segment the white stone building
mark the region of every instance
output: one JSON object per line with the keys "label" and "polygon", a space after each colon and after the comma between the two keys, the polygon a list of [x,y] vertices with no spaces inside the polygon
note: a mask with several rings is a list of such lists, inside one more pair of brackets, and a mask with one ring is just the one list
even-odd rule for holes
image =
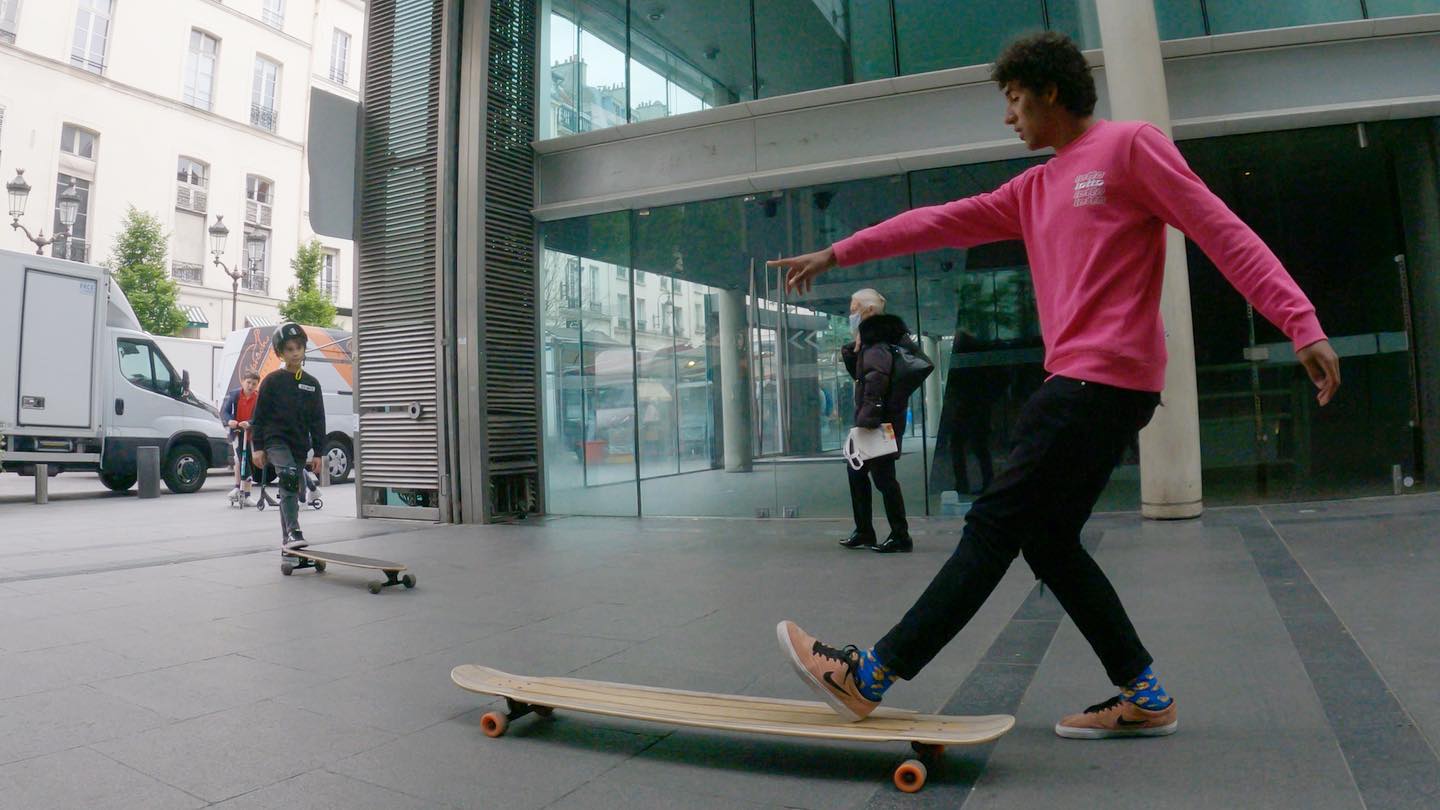
{"label": "white stone building", "polygon": [[[22,224],[50,235],[59,224],[55,200],[72,181],[83,197],[72,239],[46,248],[47,252],[98,263],[107,259],[128,206],[159,216],[170,234],[171,275],[181,282],[181,305],[191,317],[185,337],[221,338],[236,325],[273,323],[294,277],[289,264],[298,246],[316,236],[309,224],[307,150],[324,144],[306,144],[311,93],[316,90],[358,100],[365,0],[0,0],[0,172],[8,182],[22,168],[32,189]],[[319,236],[327,254],[322,279],[348,328],[353,296],[353,243]],[[243,273],[232,322],[232,279],[213,263],[208,229],[219,215],[231,232],[221,261]],[[16,250],[32,249],[19,231],[0,229],[0,245]]]}

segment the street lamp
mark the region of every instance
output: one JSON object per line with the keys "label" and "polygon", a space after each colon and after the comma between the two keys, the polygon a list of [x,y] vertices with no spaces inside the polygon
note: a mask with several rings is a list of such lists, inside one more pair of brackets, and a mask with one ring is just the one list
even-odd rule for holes
{"label": "street lamp", "polygon": [[42,255],[45,247],[70,236],[70,230],[78,216],[81,198],[73,180],[69,185],[58,197],[57,204],[62,230],[48,239],[44,237],[43,226],[39,231],[39,236],[32,235],[29,231],[19,220],[24,215],[31,187],[23,176],[24,169],[17,169],[17,176],[6,185],[9,201],[9,213],[12,218],[11,228],[21,230],[30,241],[37,246],[36,255]]}
{"label": "street lamp", "polygon": [[237,330],[238,290],[241,278],[247,270],[253,271],[256,265],[255,244],[264,240],[253,232],[246,234],[247,248],[245,252],[246,269],[231,268],[222,261],[221,257],[224,253],[229,230],[223,222],[223,215],[217,215],[215,223],[208,229],[211,240],[211,251],[214,265],[223,270],[232,280],[232,331]]}

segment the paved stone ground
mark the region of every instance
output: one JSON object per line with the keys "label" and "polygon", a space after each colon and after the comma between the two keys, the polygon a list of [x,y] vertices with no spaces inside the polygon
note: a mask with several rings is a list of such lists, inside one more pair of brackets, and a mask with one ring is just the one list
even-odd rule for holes
{"label": "paved stone ground", "polygon": [[920,521],[916,554],[885,557],[837,549],[842,523],[800,520],[552,519],[516,525],[465,527],[353,520],[353,486],[328,488],[326,509],[301,516],[308,536],[328,549],[404,560],[419,575],[419,588],[369,595],[364,573],[342,568],[284,578],[277,569],[277,516],[227,509],[222,481],[193,496],[107,496],[82,477],[56,479],[48,506],[25,503],[26,479],[0,479],[0,808],[365,808],[1156,807],[1432,808],[1440,805],[1440,765],[1433,742],[1440,733],[1440,595],[1440,495],[1214,510],[1201,521],[1154,524],[1125,513],[1097,516],[1086,536],[1129,607],[1181,711],[1181,733],[1158,740],[1083,742],[1057,739],[1050,728],[1059,716],[1112,693],[1082,637],[1019,563],[969,626],[917,680],[895,686],[887,703],[924,710],[1017,714],[1017,728],[994,745],[951,751],[923,793],[907,797],[888,786],[888,772],[907,752],[902,746],[857,745],[717,733],[558,712],[553,719],[523,718],[499,741],[482,736],[477,720],[490,703],[449,683],[453,665],[478,662],[514,671],[622,680],[671,687],[808,699],[775,646],[773,625],[788,616],[835,642],[871,643],[899,617],[955,545],[956,521]]}

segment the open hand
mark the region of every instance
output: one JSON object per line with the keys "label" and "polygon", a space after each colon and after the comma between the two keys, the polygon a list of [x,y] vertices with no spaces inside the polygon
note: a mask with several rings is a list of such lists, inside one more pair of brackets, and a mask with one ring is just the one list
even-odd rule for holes
{"label": "open hand", "polygon": [[318,477],[321,473],[322,458],[318,457],[313,457],[307,462],[307,466],[312,473]]}
{"label": "open hand", "polygon": [[1340,369],[1337,355],[1328,340],[1322,339],[1303,348],[1297,353],[1297,358],[1318,390],[1317,401],[1322,406],[1328,404],[1334,396],[1341,383]]}
{"label": "open hand", "polygon": [[807,293],[812,289],[815,277],[836,266],[836,261],[832,247],[828,247],[822,250],[793,257],[767,261],[767,267],[783,267],[786,271],[786,289],[801,294]]}

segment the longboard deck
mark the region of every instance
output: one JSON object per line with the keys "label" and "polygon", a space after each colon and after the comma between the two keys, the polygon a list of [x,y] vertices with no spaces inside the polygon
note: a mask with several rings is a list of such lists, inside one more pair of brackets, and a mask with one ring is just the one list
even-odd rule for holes
{"label": "longboard deck", "polygon": [[282,554],[310,560],[390,572],[399,572],[407,570],[407,566],[400,563],[332,552],[315,550],[307,547],[299,549],[285,549]]}
{"label": "longboard deck", "polygon": [[999,738],[1013,727],[1015,719],[1008,715],[970,716],[931,715],[883,707],[860,722],[852,723],[841,718],[825,703],[687,691],[560,677],[524,677],[478,665],[459,665],[451,671],[455,685],[476,693],[499,696],[525,704],[674,725],[763,734],[869,742],[907,742],[938,746],[979,744]]}

